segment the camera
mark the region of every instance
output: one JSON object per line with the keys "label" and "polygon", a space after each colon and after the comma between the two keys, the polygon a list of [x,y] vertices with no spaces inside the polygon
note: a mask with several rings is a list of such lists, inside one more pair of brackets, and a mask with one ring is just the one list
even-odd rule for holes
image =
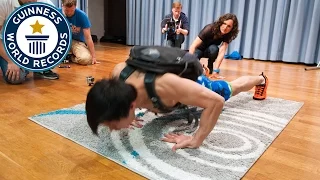
{"label": "camera", "polygon": [[170,21],[168,22],[167,23],[168,30],[166,31],[170,34],[175,34],[176,30],[176,27],[174,26],[176,26],[174,21]]}
{"label": "camera", "polygon": [[87,85],[90,86],[94,84],[94,77],[90,76],[88,76],[87,78],[86,76]]}

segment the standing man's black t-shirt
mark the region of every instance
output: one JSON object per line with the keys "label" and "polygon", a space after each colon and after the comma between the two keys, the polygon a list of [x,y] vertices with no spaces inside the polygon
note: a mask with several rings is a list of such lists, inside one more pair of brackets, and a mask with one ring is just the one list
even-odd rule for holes
{"label": "standing man's black t-shirt", "polygon": [[214,39],[214,36],[212,30],[213,24],[208,24],[201,30],[198,36],[202,41],[202,43],[196,48],[202,51],[205,51],[210,45],[214,44],[216,45],[220,45],[223,41],[223,37],[218,39]]}

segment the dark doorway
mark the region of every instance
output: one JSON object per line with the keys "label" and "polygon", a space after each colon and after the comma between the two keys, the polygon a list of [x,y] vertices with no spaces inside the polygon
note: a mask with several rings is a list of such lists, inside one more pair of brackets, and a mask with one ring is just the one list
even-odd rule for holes
{"label": "dark doorway", "polygon": [[115,43],[126,44],[126,0],[105,0],[104,7],[105,10],[104,17],[105,20],[104,25],[105,32],[103,37],[100,40],[100,42],[111,42]]}

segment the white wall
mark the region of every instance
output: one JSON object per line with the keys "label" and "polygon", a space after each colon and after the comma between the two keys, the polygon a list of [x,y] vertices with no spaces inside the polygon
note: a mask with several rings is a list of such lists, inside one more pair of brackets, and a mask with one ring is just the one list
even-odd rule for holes
{"label": "white wall", "polygon": [[[98,37],[99,40],[103,35],[104,37],[104,0],[90,0],[92,1],[87,0],[87,4],[88,6],[86,9],[92,26],[91,29],[91,34],[99,36]],[[57,7],[61,0],[51,0],[56,6]],[[77,5],[78,8],[80,8],[80,0],[78,0]]]}
{"label": "white wall", "polygon": [[104,0],[90,0],[92,1],[88,1],[88,15],[92,26],[91,29],[91,34],[93,35],[97,35],[99,40],[104,34]]}

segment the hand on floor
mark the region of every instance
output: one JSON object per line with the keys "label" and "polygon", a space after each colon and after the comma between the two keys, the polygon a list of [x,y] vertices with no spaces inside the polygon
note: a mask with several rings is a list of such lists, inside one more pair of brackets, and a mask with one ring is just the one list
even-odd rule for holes
{"label": "hand on floor", "polygon": [[198,148],[198,147],[193,139],[193,136],[188,136],[183,134],[179,134],[169,133],[164,135],[164,137],[160,140],[171,143],[176,143],[172,148],[173,151],[176,151],[177,149],[190,148]]}
{"label": "hand on floor", "polygon": [[144,121],[141,119],[137,118],[134,120],[133,121],[129,126],[128,128],[133,129],[134,129],[134,127],[138,128],[142,128],[144,126],[142,125],[144,124],[140,123]]}
{"label": "hand on floor", "polygon": [[217,73],[212,73],[212,75],[208,77],[211,79],[223,79],[226,77],[222,76],[221,76]]}
{"label": "hand on floor", "polygon": [[99,64],[101,63],[97,61],[96,58],[92,58],[92,64]]}

